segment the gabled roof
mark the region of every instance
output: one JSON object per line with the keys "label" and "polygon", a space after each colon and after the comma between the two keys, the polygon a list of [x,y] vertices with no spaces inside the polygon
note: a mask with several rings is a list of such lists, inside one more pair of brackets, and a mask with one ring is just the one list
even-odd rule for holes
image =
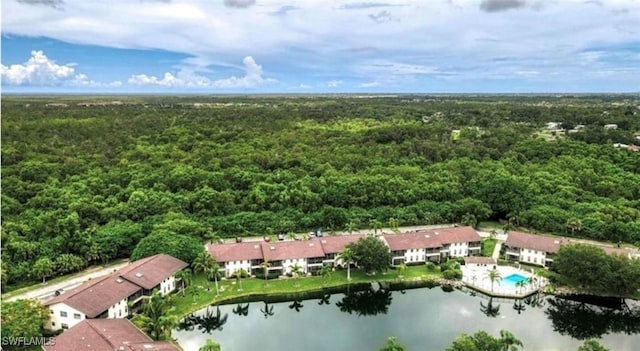
{"label": "gabled roof", "polygon": [[120,278],[117,273],[113,273],[106,276],[90,280],[73,289],[45,302],[46,307],[59,303],[63,303],[85,314],[87,318],[94,318],[106,311],[114,304],[132,295],[141,290],[140,286],[134,284],[126,280]]}
{"label": "gabled roof", "polygon": [[321,242],[315,238],[314,239],[299,241],[276,242],[270,243],[265,242],[261,243],[264,259],[270,261],[276,261],[280,260],[301,258],[324,257],[325,255]]}
{"label": "gabled roof", "polygon": [[385,234],[383,237],[389,247],[392,251],[414,249],[437,248],[442,245],[438,237],[426,231],[420,231],[416,232],[395,234]]}
{"label": "gabled roof", "polygon": [[515,231],[510,231],[504,245],[510,247],[534,250],[552,253],[557,252],[562,244],[567,243],[566,239],[562,239],[548,236],[524,233]]}
{"label": "gabled roof", "polygon": [[207,250],[214,259],[218,262],[240,261],[244,260],[263,259],[263,254],[260,242],[242,242],[240,243],[216,244],[207,245]]}
{"label": "gabled roof", "polygon": [[426,232],[432,234],[438,238],[442,244],[461,243],[476,242],[480,242],[481,238],[477,232],[473,227],[469,226],[465,226],[461,227],[451,227],[431,229]]}
{"label": "gabled roof", "polygon": [[365,235],[359,234],[352,235],[348,235],[328,236],[320,238],[320,242],[325,253],[325,254],[338,253],[342,251],[347,245],[351,243],[356,242],[361,238],[365,238]]}
{"label": "gabled roof", "polygon": [[180,351],[177,347],[166,342],[155,342],[136,327],[127,319],[91,319],[84,320],[55,338],[55,345],[51,345],[43,346],[45,351],[67,351],[76,350],[99,351],[137,351],[141,350],[150,351]]}
{"label": "gabled roof", "polygon": [[165,279],[170,277],[177,272],[189,266],[188,263],[166,254],[159,254],[135,261],[120,269],[118,273],[121,277],[148,290],[153,288],[161,283]]}

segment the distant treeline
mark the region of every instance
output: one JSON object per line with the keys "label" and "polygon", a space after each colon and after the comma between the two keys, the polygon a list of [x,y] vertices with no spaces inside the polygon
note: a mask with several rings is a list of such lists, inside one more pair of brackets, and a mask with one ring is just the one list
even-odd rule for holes
{"label": "distant treeline", "polygon": [[[129,256],[139,240],[158,230],[208,240],[212,238],[277,233],[322,228],[326,231],[352,228],[451,222],[474,224],[484,219],[500,220],[541,231],[613,241],[640,242],[640,153],[613,148],[612,143],[631,144],[640,128],[639,97],[627,96],[522,97],[510,96],[476,97],[413,96],[392,98],[298,97],[2,97],[2,280],[12,286],[41,278],[43,263],[34,265],[39,258],[50,258],[52,275],[78,270],[91,263]],[[534,136],[551,120],[568,129],[583,123],[584,131],[563,135],[551,142]],[[77,103],[121,100],[123,104],[84,106]],[[618,129],[603,129],[604,124],[618,124]],[[193,106],[197,103],[216,103],[206,107]],[[45,105],[63,101],[67,106]],[[452,130],[460,130],[459,136],[452,137]]]}

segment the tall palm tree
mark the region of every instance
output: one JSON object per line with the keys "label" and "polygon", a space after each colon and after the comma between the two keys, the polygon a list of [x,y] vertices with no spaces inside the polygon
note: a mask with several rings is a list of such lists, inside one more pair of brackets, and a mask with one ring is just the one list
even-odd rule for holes
{"label": "tall palm tree", "polygon": [[398,272],[398,277],[403,277],[404,270],[405,272],[407,268],[407,266],[404,262],[402,263],[396,267],[396,268]]}
{"label": "tall palm tree", "polygon": [[182,295],[184,298],[185,296],[185,286],[191,283],[191,270],[187,268],[178,272],[175,274],[175,278],[179,280],[181,285]]}
{"label": "tall palm tree", "polygon": [[201,346],[199,349],[199,351],[221,351],[221,345],[211,339],[207,339],[205,345]]}
{"label": "tall palm tree", "polygon": [[323,286],[326,286],[326,281],[331,274],[331,269],[329,266],[325,265],[324,265],[319,269],[318,274],[321,276],[323,280]]}
{"label": "tall palm tree", "polygon": [[392,217],[389,219],[389,223],[390,229],[397,233],[397,232],[399,232],[398,226],[399,228],[399,222],[396,218]]}
{"label": "tall palm tree", "polygon": [[219,289],[218,276],[220,268],[220,267],[217,262],[213,261],[212,261],[206,273],[209,280],[212,278],[214,279],[214,283],[216,288],[216,295],[219,295]]}
{"label": "tall palm tree", "polygon": [[290,266],[290,271],[292,274],[294,278],[294,285],[297,285],[297,279],[303,271],[302,272],[302,267],[295,263],[294,265]]}
{"label": "tall palm tree", "polygon": [[351,263],[355,260],[355,254],[353,250],[349,247],[346,247],[338,254],[338,258],[342,260],[347,267],[347,281],[351,280],[350,273],[350,267]]}
{"label": "tall palm tree", "polygon": [[518,350],[517,346],[523,347],[523,343],[518,339],[510,332],[506,330],[501,330],[500,333],[500,339],[499,339],[502,346],[501,351],[516,351]]}
{"label": "tall palm tree", "polygon": [[522,291],[525,287],[527,284],[525,280],[519,280],[515,285],[516,289],[520,291]]}
{"label": "tall palm tree", "polygon": [[265,286],[267,285],[269,268],[271,265],[271,263],[267,260],[265,259],[260,265],[263,270],[265,282]]}
{"label": "tall palm tree", "polygon": [[155,290],[150,298],[145,301],[142,309],[142,313],[136,316],[135,321],[138,326],[146,332],[153,340],[160,340],[167,339],[170,335],[171,330],[177,325],[177,321],[174,316],[169,316],[168,313],[170,311],[171,307],[170,297],[161,295],[159,291]]}
{"label": "tall palm tree", "polygon": [[235,271],[236,280],[239,286],[238,292],[243,290],[242,285],[242,278],[244,278],[247,274],[246,270],[242,269],[244,268],[240,268]]}
{"label": "tall palm tree", "polygon": [[502,278],[501,274],[497,269],[493,269],[486,272],[486,278],[490,280],[491,284],[491,290],[493,293],[494,283],[494,282],[498,282],[499,285]]}
{"label": "tall palm tree", "polygon": [[345,229],[345,230],[351,234],[357,229],[357,226],[355,222],[354,221],[350,221],[346,224]]}
{"label": "tall palm tree", "polygon": [[382,225],[382,224],[379,220],[375,219],[374,219],[370,221],[370,225],[373,230],[374,230],[374,236],[377,235],[377,230],[381,229]]}
{"label": "tall palm tree", "polygon": [[194,260],[191,265],[193,269],[194,273],[203,272],[209,279],[213,276],[215,281],[216,291],[216,295],[219,295],[219,291],[217,279],[217,274],[220,268],[220,267],[210,254],[204,249],[202,252],[198,254]]}
{"label": "tall palm tree", "polygon": [[581,229],[582,224],[580,220],[574,217],[568,220],[566,224],[567,230],[568,228],[571,232],[572,237],[576,231],[580,231]]}

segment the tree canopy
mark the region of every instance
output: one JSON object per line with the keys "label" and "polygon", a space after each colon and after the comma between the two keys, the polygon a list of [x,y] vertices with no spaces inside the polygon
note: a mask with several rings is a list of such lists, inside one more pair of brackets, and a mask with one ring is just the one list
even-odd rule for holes
{"label": "tree canopy", "polygon": [[352,251],[358,266],[362,268],[365,272],[382,272],[387,270],[391,263],[391,254],[387,246],[377,237],[365,237],[360,239],[356,242],[352,243],[347,246]]}
{"label": "tree canopy", "polygon": [[21,337],[30,338],[39,337],[43,335],[43,324],[49,320],[49,309],[42,305],[41,303],[34,300],[18,300],[14,301],[1,303],[2,316],[1,331],[2,337],[17,338]]}

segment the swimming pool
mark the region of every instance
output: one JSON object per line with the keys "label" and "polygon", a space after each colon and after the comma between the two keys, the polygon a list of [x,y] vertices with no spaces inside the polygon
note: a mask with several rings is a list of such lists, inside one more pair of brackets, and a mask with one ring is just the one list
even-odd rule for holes
{"label": "swimming pool", "polygon": [[506,277],[501,281],[507,285],[515,287],[518,282],[523,281],[526,283],[528,280],[528,278],[522,275],[518,274],[512,274]]}

